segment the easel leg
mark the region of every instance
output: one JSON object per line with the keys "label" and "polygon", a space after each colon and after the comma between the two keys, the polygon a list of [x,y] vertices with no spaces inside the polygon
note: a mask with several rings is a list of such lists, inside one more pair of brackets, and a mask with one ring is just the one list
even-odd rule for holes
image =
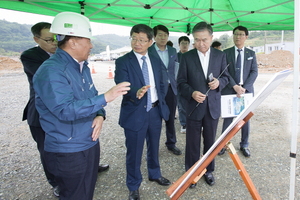
{"label": "easel leg", "polygon": [[254,200],[261,200],[261,198],[252,181],[250,177],[240,159],[236,152],[236,151],[233,145],[229,142],[227,145],[227,146],[229,150],[228,152],[235,165],[239,172],[239,173],[243,180],[251,195]]}
{"label": "easel leg", "polygon": [[199,180],[205,173],[207,171],[205,168],[200,174],[199,176],[195,177],[195,178],[192,182],[192,184],[196,184]]}

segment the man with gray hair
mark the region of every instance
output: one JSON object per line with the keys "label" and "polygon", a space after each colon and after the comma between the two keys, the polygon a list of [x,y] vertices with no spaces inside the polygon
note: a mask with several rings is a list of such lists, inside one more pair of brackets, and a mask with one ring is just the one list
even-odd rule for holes
{"label": "man with gray hair", "polygon": [[[188,102],[186,109],[186,143],[185,166],[186,170],[193,166],[200,158],[201,133],[202,133],[204,146],[204,150],[203,154],[205,154],[214,143],[217,129],[218,121],[221,111],[221,105],[220,101],[221,97],[221,91],[228,83],[228,73],[226,70],[226,54],[211,47],[213,36],[213,31],[211,26],[205,22],[200,22],[195,25],[192,32],[194,39],[195,49],[192,50],[182,55],[177,79],[178,89],[181,94]],[[212,172],[214,171],[214,160],[206,167],[207,171],[204,176],[206,183],[212,186],[215,182]],[[194,188],[197,184],[192,184],[189,188]]]}

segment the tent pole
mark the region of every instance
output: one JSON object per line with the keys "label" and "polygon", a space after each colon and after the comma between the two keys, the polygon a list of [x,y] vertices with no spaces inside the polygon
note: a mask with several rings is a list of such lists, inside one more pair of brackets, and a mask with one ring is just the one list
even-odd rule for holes
{"label": "tent pole", "polygon": [[299,37],[300,33],[299,32],[299,28],[300,20],[299,22],[300,14],[300,6],[299,2],[300,0],[295,0],[294,5],[294,70],[293,75],[294,79],[293,84],[294,82],[293,89],[293,100],[292,121],[292,125],[291,146],[290,157],[291,161],[290,166],[290,187],[289,200],[294,200],[295,198],[295,188],[296,168],[296,164],[297,142],[298,127],[299,119],[299,104],[298,100],[299,96],[299,46],[300,48]]}
{"label": "tent pole", "polygon": [[[214,23],[213,22],[212,15],[213,14],[211,10],[210,15],[210,24]],[[212,7],[212,1],[214,0],[210,0],[210,9],[214,7]]]}

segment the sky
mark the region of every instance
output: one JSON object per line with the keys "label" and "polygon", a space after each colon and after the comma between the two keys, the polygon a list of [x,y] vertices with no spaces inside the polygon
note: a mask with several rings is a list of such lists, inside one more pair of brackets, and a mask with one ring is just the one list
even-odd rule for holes
{"label": "sky", "polygon": [[[52,23],[54,17],[29,13],[23,12],[4,9],[0,9],[0,20],[5,20],[11,22],[16,22],[20,24],[34,24],[42,21]],[[115,34],[123,36],[129,36],[130,31],[131,27],[122,26],[91,22],[92,34],[94,35],[111,34]],[[177,36],[179,37],[187,34],[184,33],[170,32],[170,36]],[[218,33],[214,33],[214,38],[217,38],[224,34],[224,32],[216,32]],[[192,36],[188,36],[191,38],[192,40]]]}

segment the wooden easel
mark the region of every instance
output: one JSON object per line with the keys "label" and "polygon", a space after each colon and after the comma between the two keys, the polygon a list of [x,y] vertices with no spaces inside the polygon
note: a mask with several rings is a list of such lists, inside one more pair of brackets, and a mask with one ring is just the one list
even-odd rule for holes
{"label": "wooden easel", "polygon": [[227,146],[229,150],[228,152],[240,174],[251,195],[254,200],[262,200],[258,193],[251,179],[242,163],[237,154],[232,144],[229,142],[231,139],[253,115],[251,111],[244,119],[238,122],[224,138],[216,147],[200,166],[199,164],[200,160],[197,162],[182,176],[173,184],[171,186],[166,192],[168,196],[169,196],[171,200],[177,200],[191,184],[195,184],[202,177],[206,171],[206,168],[209,164],[217,155],[223,147]]}

